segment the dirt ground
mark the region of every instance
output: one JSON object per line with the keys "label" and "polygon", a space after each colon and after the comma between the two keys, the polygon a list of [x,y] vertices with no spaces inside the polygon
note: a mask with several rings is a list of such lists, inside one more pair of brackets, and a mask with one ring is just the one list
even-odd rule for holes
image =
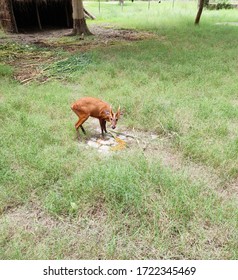
{"label": "dirt ground", "polygon": [[76,38],[75,42],[70,44],[65,42],[65,41],[60,43],[58,40],[69,34],[71,30],[68,29],[45,30],[38,32],[31,31],[27,33],[9,34],[5,37],[0,39],[0,44],[10,40],[25,44],[32,44],[41,45],[46,47],[55,46],[54,42],[58,41],[58,46],[70,51],[74,51],[74,46],[79,46],[83,47],[87,45],[87,49],[94,46],[103,45],[107,45],[113,42],[118,41],[135,41],[153,38],[158,36],[152,33],[128,29],[119,29],[115,26],[107,24],[102,24],[100,25],[91,25],[90,30],[94,35],[87,38],[83,37],[85,36],[78,37],[78,41]]}

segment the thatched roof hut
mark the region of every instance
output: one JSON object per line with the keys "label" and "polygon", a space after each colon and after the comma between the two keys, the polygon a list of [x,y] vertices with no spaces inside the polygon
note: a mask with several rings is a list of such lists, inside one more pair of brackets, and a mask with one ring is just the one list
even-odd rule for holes
{"label": "thatched roof hut", "polygon": [[18,32],[32,30],[41,30],[47,28],[72,28],[73,23],[72,16],[72,5],[71,0],[0,0],[0,24],[3,28],[5,30],[9,32]]}

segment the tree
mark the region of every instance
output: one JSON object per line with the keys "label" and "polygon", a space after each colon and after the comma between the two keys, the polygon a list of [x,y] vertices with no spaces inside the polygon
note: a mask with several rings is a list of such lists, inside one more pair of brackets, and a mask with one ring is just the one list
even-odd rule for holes
{"label": "tree", "polygon": [[73,14],[73,30],[71,34],[69,35],[92,35],[92,34],[88,28],[86,23],[84,11],[83,5],[83,1],[81,0],[72,0]]}
{"label": "tree", "polygon": [[195,24],[198,25],[199,24],[201,15],[203,10],[204,4],[204,0],[199,0],[199,5],[197,15],[195,19]]}

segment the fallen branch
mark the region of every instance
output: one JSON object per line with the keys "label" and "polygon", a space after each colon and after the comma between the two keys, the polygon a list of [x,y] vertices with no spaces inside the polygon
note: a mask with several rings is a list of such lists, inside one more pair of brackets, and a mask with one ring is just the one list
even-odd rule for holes
{"label": "fallen branch", "polygon": [[108,131],[115,139],[115,136],[113,136],[113,133],[117,135],[123,135],[123,136],[135,139],[139,138],[138,137],[126,134],[121,132],[117,132],[113,131],[112,133],[112,131]]}
{"label": "fallen branch", "polygon": [[84,7],[83,11],[84,10],[85,15],[92,19],[92,20],[96,19],[96,17],[88,12]]}
{"label": "fallen branch", "polygon": [[110,131],[107,132],[115,139],[117,137]]}
{"label": "fallen branch", "polygon": [[35,76],[28,78],[20,81],[21,84],[26,84],[33,80],[35,77]]}

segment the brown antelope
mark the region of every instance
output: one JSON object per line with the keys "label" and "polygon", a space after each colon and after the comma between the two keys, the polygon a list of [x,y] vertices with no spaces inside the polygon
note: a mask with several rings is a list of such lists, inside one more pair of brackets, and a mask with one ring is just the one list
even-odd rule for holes
{"label": "brown antelope", "polygon": [[121,114],[120,109],[120,105],[116,113],[113,113],[112,108],[109,104],[97,98],[91,97],[83,97],[77,101],[73,104],[72,104],[71,108],[79,118],[75,125],[76,130],[78,131],[79,127],[80,127],[84,134],[86,134],[85,130],[82,125],[89,117],[90,116],[99,119],[99,121],[101,129],[102,136],[104,136],[104,132],[107,133],[106,126],[106,122],[110,122],[111,124],[111,128],[115,130],[117,122],[120,117]]}

